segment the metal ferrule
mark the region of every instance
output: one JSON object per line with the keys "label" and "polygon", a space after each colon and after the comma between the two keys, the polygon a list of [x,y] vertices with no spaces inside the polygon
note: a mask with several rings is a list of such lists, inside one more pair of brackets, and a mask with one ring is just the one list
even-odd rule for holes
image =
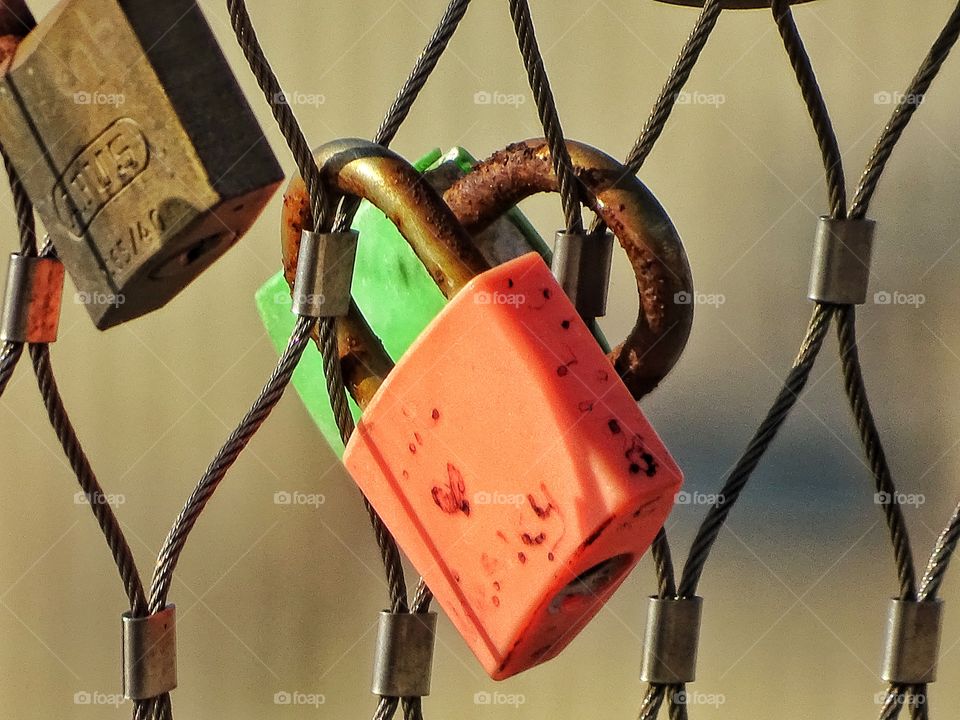
{"label": "metal ferrule", "polygon": [[176,634],[176,613],[174,605],[168,605],[165,609],[154,615],[143,618],[133,618],[129,612],[123,615],[122,650],[123,693],[126,698],[132,700],[144,700],[154,698],[171,691],[177,687]]}
{"label": "metal ferrule", "polygon": [[300,245],[295,283],[293,289],[293,314],[314,318],[331,317],[341,317],[347,314],[350,308],[351,292],[359,235],[356,231],[337,233],[320,233],[304,230]]}
{"label": "metal ferrule", "polygon": [[943,620],[943,602],[939,600],[925,601],[908,601],[893,598],[889,604],[884,655],[881,676],[885,682],[897,684],[925,684],[936,681]]}
{"label": "metal ferrule", "polygon": [[64,283],[64,266],[58,259],[31,257],[13,253],[10,258],[3,310],[0,320],[0,340],[7,342],[32,343],[52,343],[57,339]]}
{"label": "metal ferrule", "polygon": [[821,217],[818,224],[808,298],[818,302],[836,304],[862,304],[866,301],[870,275],[872,250],[875,233],[875,222],[864,219],[836,219]]}
{"label": "metal ferrule", "polygon": [[614,236],[609,230],[598,236],[585,233],[571,233],[559,230],[556,237],[552,266],[553,274],[582,317],[588,321],[606,315],[608,291],[612,264]]}
{"label": "metal ferrule", "polygon": [[372,693],[384,697],[422,697],[430,694],[437,617],[437,613],[412,614],[383,611],[380,615],[372,684]]}
{"label": "metal ferrule", "polygon": [[675,599],[666,599],[651,597],[649,601],[647,623],[644,639],[641,679],[646,682],[660,684],[676,684],[693,682],[696,677],[696,666],[702,614],[702,597]]}

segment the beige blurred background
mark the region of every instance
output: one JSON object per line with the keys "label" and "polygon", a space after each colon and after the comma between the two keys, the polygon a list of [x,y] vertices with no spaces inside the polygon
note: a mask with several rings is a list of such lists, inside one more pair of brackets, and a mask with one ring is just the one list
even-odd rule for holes
{"label": "beige blurred background", "polygon": [[[679,108],[641,175],[668,209],[686,242],[700,292],[724,301],[701,306],[684,361],[644,407],[686,471],[690,492],[714,493],[766,411],[798,347],[811,308],[804,295],[816,217],[827,209],[821,167],[808,117],[768,11],[725,13],[688,86],[691,102]],[[180,608],[180,687],[174,695],[177,717],[282,719],[368,717],[375,705],[368,691],[374,623],[386,596],[374,542],[356,492],[291,391],[236,465],[189,540],[171,595]],[[841,390],[832,334],[806,394],[722,534],[701,586],[707,601],[694,717],[873,718],[885,599],[897,590],[890,549]],[[120,496],[119,516],[146,577],[170,524],[210,459],[254,398],[276,361],[253,304],[253,293],[278,267],[279,197],[246,239],[166,310],[102,335],[94,330],[83,309],[68,302],[53,359],[68,406],[106,492]],[[960,322],[956,317],[960,260],[960,57],[948,63],[893,159],[870,214],[881,223],[872,291],[924,295],[916,306],[867,304],[859,320],[867,380],[897,480],[925,502],[906,508],[921,564],[960,493]],[[117,706],[119,617],[126,598],[89,509],[74,502],[76,485],[47,424],[27,362],[0,403],[5,491],[0,513],[0,705],[2,717],[76,719],[129,716],[129,705]],[[318,100],[295,107],[312,143],[372,133],[446,5],[445,0],[356,0],[338,3],[250,0],[253,18],[286,89]],[[532,3],[566,133],[621,157],[628,151],[697,13],[645,0]],[[500,685],[490,681],[443,618],[428,717],[511,718],[632,717],[643,694],[638,675],[646,596],[656,590],[651,564],[645,560],[602,614],[557,660]],[[852,186],[892,107],[888,100],[905,87],[952,8],[951,1],[820,0],[795,11],[834,116]],[[480,157],[512,141],[540,134],[504,1],[477,0],[394,147],[409,157],[461,143]],[[293,165],[231,34],[223,2],[201,2],[286,169]],[[948,611],[940,682],[932,689],[933,712],[947,718],[960,700],[960,615]],[[635,318],[636,298],[627,264],[619,257],[606,331],[619,339]],[[670,521],[675,553],[683,560],[704,507],[679,506]],[[557,198],[540,198],[524,207],[546,237],[562,223]],[[277,490],[324,494],[319,508],[275,506]],[[477,92],[520,94],[523,104],[476,105]],[[277,693],[302,693],[314,705],[278,705]],[[957,567],[943,589],[952,609],[960,587]],[[14,247],[14,218],[3,212],[8,248]],[[54,3],[35,0],[38,15]]]}

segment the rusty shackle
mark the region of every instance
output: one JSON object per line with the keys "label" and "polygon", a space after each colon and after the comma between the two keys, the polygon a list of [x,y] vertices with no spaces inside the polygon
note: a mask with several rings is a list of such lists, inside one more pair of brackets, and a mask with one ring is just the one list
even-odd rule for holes
{"label": "rusty shackle", "polygon": [[[340,194],[362,197],[378,207],[398,228],[447,298],[452,298],[465,284],[489,267],[470,240],[470,233],[483,229],[519,201],[536,193],[558,190],[545,140],[532,140],[512,145],[485,161],[440,196],[407,161],[386,148],[364,140],[350,139],[331,142],[315,151],[322,179]],[[626,340],[609,357],[636,400],[655,388],[677,362],[689,336],[693,315],[691,274],[682,243],[666,213],[647,188],[618,161],[589,146],[569,141],[568,146],[576,172],[592,196],[590,204],[625,247],[637,279],[640,302],[638,321]],[[371,399],[393,365],[354,305],[339,324],[338,343],[346,384],[362,408]],[[312,226],[308,197],[302,177],[293,178],[285,195],[282,229],[283,263],[287,282],[293,284],[302,230]]]}
{"label": "rusty shackle", "polygon": [[[693,321],[693,283],[690,268],[681,240],[670,219],[658,201],[640,180],[617,160],[594,148],[578,142],[568,141],[567,146],[575,172],[590,194],[590,206],[613,232],[626,252],[635,273],[640,301],[638,319],[627,339],[611,353],[610,358],[623,381],[638,400],[655,388],[677,362],[688,340]],[[479,164],[445,193],[444,199],[469,233],[476,233],[522,200],[537,193],[559,191],[546,140],[534,139],[511,145]]]}

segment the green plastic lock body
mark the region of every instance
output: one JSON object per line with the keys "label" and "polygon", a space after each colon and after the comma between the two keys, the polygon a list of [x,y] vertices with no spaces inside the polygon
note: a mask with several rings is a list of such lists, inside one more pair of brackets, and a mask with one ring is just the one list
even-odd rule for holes
{"label": "green plastic lock body", "polygon": [[671,509],[682,482],[682,473],[542,259],[532,252],[479,275],[455,296],[396,365],[362,416],[344,454],[344,464],[491,677],[504,679],[557,656],[600,610],[649,547]]}
{"label": "green plastic lock body", "polygon": [[[392,222],[379,210],[368,202],[362,202],[352,226],[360,235],[353,285],[353,296],[358,306],[394,361],[398,361],[447,303],[445,299],[408,244]],[[330,405],[323,376],[322,358],[315,345],[309,344],[293,377],[293,384],[312,418],[336,454],[342,455],[344,448]],[[291,312],[290,290],[282,272],[267,281],[255,295],[258,311],[277,352],[283,353],[296,322]],[[498,244],[495,238],[489,243],[498,260],[503,261],[532,250],[549,260],[550,250],[520,211],[514,208],[506,217],[523,238],[525,247],[519,248],[512,244]],[[455,148],[445,155],[436,149],[420,159],[414,166],[421,172],[454,167],[465,174],[476,161],[464,148]],[[351,399],[350,404],[355,419],[359,418],[360,412]],[[598,340],[605,349],[606,342],[599,330],[594,330]]]}
{"label": "green plastic lock body", "polygon": [[284,175],[195,0],[64,0],[21,42],[0,85],[0,138],[77,289],[77,300],[86,306],[98,329],[105,329],[163,307],[247,231],[278,187]]}

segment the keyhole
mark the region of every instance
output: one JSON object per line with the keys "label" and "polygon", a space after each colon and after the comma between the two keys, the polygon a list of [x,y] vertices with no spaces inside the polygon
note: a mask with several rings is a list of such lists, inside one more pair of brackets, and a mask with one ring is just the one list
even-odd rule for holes
{"label": "keyhole", "polygon": [[554,614],[571,610],[579,610],[585,605],[596,602],[599,596],[622,577],[632,560],[632,556],[628,554],[621,554],[603,561],[593,566],[579,575],[560,591],[556,594],[549,607],[549,613]]}

